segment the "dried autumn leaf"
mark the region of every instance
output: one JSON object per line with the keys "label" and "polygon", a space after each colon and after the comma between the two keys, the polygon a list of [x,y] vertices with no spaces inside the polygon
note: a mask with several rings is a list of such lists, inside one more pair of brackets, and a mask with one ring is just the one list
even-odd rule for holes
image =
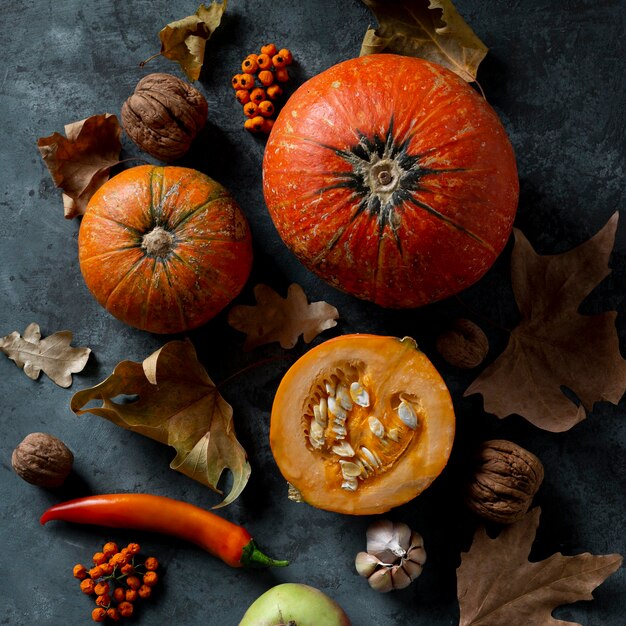
{"label": "dried autumn leaf", "polygon": [[541,562],[529,562],[528,557],[539,524],[540,508],[535,508],[519,521],[503,530],[496,539],[490,539],[482,527],[477,530],[470,550],[462,555],[461,564],[457,570],[457,591],[460,608],[460,626],[508,626],[522,623],[537,626],[576,625],[552,618],[551,612],[559,606],[583,600],[593,600],[591,592],[621,566],[623,558],[617,554],[598,556],[587,553],[574,556],[567,556],[557,553]]}
{"label": "dried autumn leaf", "polygon": [[84,214],[89,200],[98,188],[108,180],[111,167],[119,163],[119,157],[121,150],[121,128],[116,116],[108,113],[94,116],[65,126],[65,136],[55,132],[50,136],[38,139],[39,150],[56,186],[62,189],[65,217],[69,219]]}
{"label": "dried autumn leaf", "polygon": [[[224,469],[229,469],[233,476],[231,491],[219,506],[225,506],[237,498],[247,483],[251,470],[245,451],[237,439],[234,429],[231,406],[224,400],[197,357],[193,345],[188,341],[170,341],[139,364],[124,360],[116,366],[113,373],[100,384],[76,393],[71,400],[71,408],[78,416],[87,412],[106,418],[117,425],[174,447],[177,453],[170,467],[219,492],[217,485]],[[83,408],[93,400],[102,400],[102,406]],[[137,396],[121,401],[114,401],[119,396]]]}
{"label": "dried autumn leaf", "polygon": [[360,56],[376,53],[386,52],[418,57],[443,65],[468,82],[475,81],[479,64],[487,54],[488,49],[476,35],[459,14],[450,0],[362,0],[374,13],[379,23],[378,29],[369,28],[363,40]]}
{"label": "dried autumn leaf", "polygon": [[39,324],[31,323],[25,330],[22,337],[18,332],[14,332],[0,339],[0,349],[23,370],[29,378],[36,380],[42,370],[53,382],[62,387],[69,387],[72,383],[72,374],[82,371],[88,360],[91,350],[85,347],[75,348],[71,346],[72,336],[71,331],[59,331],[42,340]]}
{"label": "dried autumn leaf", "polygon": [[249,350],[266,343],[280,342],[281,347],[288,349],[294,347],[301,333],[305,342],[309,343],[324,330],[335,326],[339,313],[335,307],[322,301],[309,304],[306,296],[300,285],[294,284],[289,287],[287,298],[283,298],[267,285],[259,284],[254,289],[257,305],[253,306],[238,305],[232,308],[228,316],[228,323],[234,328],[247,334],[244,350]]}
{"label": "dried autumn leaf", "polygon": [[207,8],[203,3],[199,6],[195,14],[167,24],[160,32],[161,48],[160,55],[179,63],[185,74],[192,82],[199,78],[204,59],[206,42],[219,26],[228,1],[224,0],[220,3],[213,1]]}
{"label": "dried autumn leaf", "polygon": [[[598,283],[609,274],[608,261],[613,247],[618,218],[616,212],[604,228],[592,238],[571,251],[562,254],[539,256],[521,232],[515,229],[515,244],[512,256],[512,287],[521,315],[521,322],[512,332],[506,349],[468,388],[464,395],[483,394],[485,410],[502,418],[514,413],[521,415],[538,427],[553,432],[565,431],[584,419],[596,401],[607,401],[617,404],[626,390],[626,362],[620,354],[618,337],[615,325],[616,311],[593,315],[578,314],[579,305]],[[563,386],[575,393],[581,401],[580,407],[563,393]]]}

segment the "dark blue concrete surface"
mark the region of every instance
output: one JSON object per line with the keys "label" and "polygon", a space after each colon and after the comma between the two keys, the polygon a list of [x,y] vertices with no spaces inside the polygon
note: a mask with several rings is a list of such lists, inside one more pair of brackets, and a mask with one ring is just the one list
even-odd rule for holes
{"label": "dark blue concrete surface", "polygon": [[[567,433],[552,434],[538,430],[517,416],[501,421],[483,412],[480,397],[461,397],[473,376],[446,365],[433,350],[434,335],[445,320],[467,313],[456,300],[418,311],[388,312],[334,291],[304,270],[281,243],[265,210],[261,189],[263,142],[243,132],[240,106],[235,102],[228,82],[244,56],[269,40],[291,48],[297,61],[294,84],[358,53],[361,39],[372,18],[358,0],[313,0],[279,3],[262,0],[231,0],[224,23],[207,47],[207,66],[198,84],[210,105],[209,124],[182,163],[201,169],[230,188],[249,217],[255,240],[256,262],[250,282],[238,302],[251,303],[253,284],[264,281],[283,291],[291,281],[301,283],[312,300],[326,299],[342,313],[336,333],[367,332],[414,336],[441,371],[451,389],[458,415],[458,434],[450,464],[441,477],[421,498],[389,513],[391,519],[406,522],[424,535],[429,559],[422,578],[406,591],[376,595],[354,571],[353,558],[364,546],[364,532],[371,518],[348,518],[290,502],[267,443],[269,411],[276,386],[292,360],[307,349],[301,343],[289,354],[272,345],[244,355],[242,335],[227,327],[224,314],[189,335],[213,379],[219,383],[248,365],[276,356],[269,364],[248,370],[223,387],[223,395],[234,407],[236,428],[253,464],[252,479],[240,499],[221,514],[246,526],[273,555],[292,559],[288,570],[236,571],[189,545],[164,537],[59,524],[40,527],[37,519],[46,506],[68,497],[110,491],[145,491],[180,498],[208,508],[219,501],[215,493],[168,469],[173,450],[91,416],[75,417],[68,407],[72,392],[103,380],[121,359],[142,360],[165,340],[121,325],[96,304],[83,283],[77,264],[78,221],[64,221],[62,202],[37,151],[36,140],[94,113],[116,113],[146,70],[180,73],[176,64],[158,58],[142,71],[137,64],[159,48],[157,33],[166,22],[195,12],[197,4],[180,0],[76,0],[48,1],[0,0],[0,336],[38,321],[45,336],[65,327],[75,332],[75,344],[91,346],[94,355],[70,391],[56,387],[46,376],[33,383],[7,359],[0,357],[0,624],[27,626],[89,623],[90,604],[71,577],[71,565],[87,558],[106,540],[139,541],[164,564],[165,580],[156,599],[145,605],[134,624],[236,624],[250,602],[272,585],[283,581],[306,582],[322,589],[344,606],[357,626],[453,625],[458,623],[455,577],[460,551],[469,547],[475,522],[463,509],[459,496],[463,466],[474,444],[487,437],[508,437],[535,452],[545,463],[546,478],[537,499],[544,512],[533,556],[541,559],[555,552],[626,553],[624,530],[626,491],[626,405],[597,404],[590,417]],[[504,122],[517,153],[522,196],[517,223],[540,253],[563,252],[596,233],[616,210],[624,209],[624,1],[458,0],[456,6],[491,50],[478,75],[486,95]],[[75,473],[66,487],[54,494],[25,484],[10,469],[11,450],[31,431],[46,431],[61,437],[76,453]],[[463,296],[463,301],[497,324],[511,327],[518,319],[508,280],[510,246],[486,277]],[[559,619],[595,626],[624,626],[625,576],[622,569],[595,592],[596,601],[568,606],[554,612]],[[617,309],[622,350],[626,339],[626,224],[619,225],[611,275],[584,303],[586,312]],[[507,338],[488,327],[494,357]],[[140,156],[138,149],[125,139],[124,156]]]}

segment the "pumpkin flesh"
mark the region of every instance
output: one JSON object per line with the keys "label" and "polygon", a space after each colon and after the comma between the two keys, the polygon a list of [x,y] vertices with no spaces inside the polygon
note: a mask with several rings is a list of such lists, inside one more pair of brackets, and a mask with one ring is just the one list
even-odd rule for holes
{"label": "pumpkin flesh", "polygon": [[341,63],[312,78],[300,87],[281,110],[268,141],[264,159],[264,194],[270,214],[284,242],[308,268],[341,290],[388,307],[415,307],[447,297],[476,282],[491,266],[509,238],[516,209],[519,189],[514,153],[502,125],[489,105],[460,78],[438,65],[418,59],[387,54],[366,56]]}
{"label": "pumpkin flesh", "polygon": [[[272,409],[270,431],[271,448],[280,470],[286,480],[299,491],[303,500],[319,508],[350,514],[370,514],[381,513],[412,499],[430,485],[446,465],[454,439],[455,425],[454,411],[447,387],[434,367],[412,340],[370,335],[346,335],[328,341],[309,351],[292,366],[279,385]],[[334,416],[342,410],[331,406],[332,396],[342,402],[340,388],[348,389],[356,381],[367,393],[367,402],[343,401],[345,416]],[[407,410],[414,412],[415,424],[405,424]],[[327,405],[326,418],[318,414],[320,402]],[[322,422],[322,435],[314,421]],[[345,475],[359,473],[352,481]]]}
{"label": "pumpkin flesh", "polygon": [[[92,198],[82,222],[79,235],[79,262],[87,286],[101,305],[123,322],[155,333],[174,333],[199,326],[213,317],[237,295],[247,280],[252,261],[251,236],[245,217],[226,189],[200,172],[186,168],[139,166],[120,173],[100,188]],[[157,230],[165,234],[160,246],[150,247],[150,238]]]}

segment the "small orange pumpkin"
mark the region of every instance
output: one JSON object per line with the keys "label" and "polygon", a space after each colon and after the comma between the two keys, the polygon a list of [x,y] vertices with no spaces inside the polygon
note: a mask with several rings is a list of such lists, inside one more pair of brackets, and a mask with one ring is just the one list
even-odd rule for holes
{"label": "small orange pumpkin", "polygon": [[475,282],[491,267],[509,237],[517,207],[519,187],[514,153],[501,122],[486,101],[456,75],[441,66],[420,59],[387,54],[365,56],[339,63],[304,83],[289,99],[275,122],[265,150],[263,168],[265,200],[277,230],[289,248],[311,270],[339,289],[386,307],[404,308],[424,305],[457,293]]}
{"label": "small orange pumpkin", "polygon": [[438,372],[412,339],[367,335],[345,335],[322,343],[308,352],[291,367],[280,383],[271,411],[270,442],[272,451],[282,475],[299,492],[298,497],[310,504],[323,509],[348,514],[377,514],[409,501],[429,486],[445,467],[452,447],[455,430],[455,416],[449,392]]}
{"label": "small orange pumpkin", "polygon": [[79,263],[85,282],[97,301],[122,322],[155,333],[177,333],[202,325],[218,313],[240,292],[250,272],[252,260],[251,234],[245,217],[233,198],[223,186],[196,170],[179,167],[159,167],[147,165],[125,170],[105,183],[91,198],[79,231]]}

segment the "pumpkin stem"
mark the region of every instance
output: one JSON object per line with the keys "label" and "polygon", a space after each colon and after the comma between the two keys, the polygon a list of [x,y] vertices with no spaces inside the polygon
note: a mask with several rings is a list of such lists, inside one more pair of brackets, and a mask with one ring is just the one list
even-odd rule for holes
{"label": "pumpkin stem", "polygon": [[174,246],[174,236],[169,232],[157,225],[154,229],[144,235],[141,244],[142,249],[146,250],[147,254],[151,256],[166,257],[172,250]]}

